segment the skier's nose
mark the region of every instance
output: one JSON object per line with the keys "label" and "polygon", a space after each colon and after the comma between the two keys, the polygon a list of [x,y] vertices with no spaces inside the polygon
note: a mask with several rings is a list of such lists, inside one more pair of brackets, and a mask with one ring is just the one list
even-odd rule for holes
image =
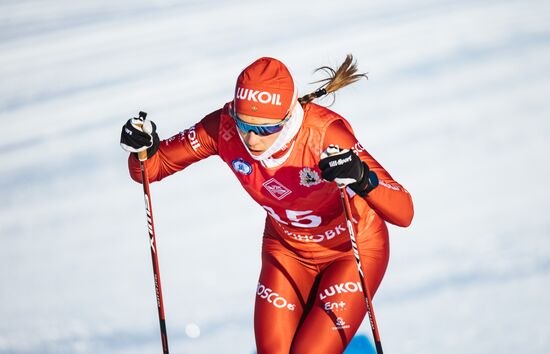
{"label": "skier's nose", "polygon": [[260,136],[255,133],[251,131],[248,131],[244,137],[244,139],[245,143],[250,147],[252,147],[256,145],[260,142],[261,138]]}

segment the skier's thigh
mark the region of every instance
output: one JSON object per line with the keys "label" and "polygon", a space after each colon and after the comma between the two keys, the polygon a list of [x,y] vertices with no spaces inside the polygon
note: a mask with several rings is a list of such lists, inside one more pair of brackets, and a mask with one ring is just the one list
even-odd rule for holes
{"label": "skier's thigh", "polygon": [[310,273],[294,259],[280,254],[264,254],[262,258],[262,269],[256,293],[254,320],[256,342],[258,354],[288,354],[302,314],[305,303],[315,275]]}
{"label": "skier's thigh", "polygon": [[342,353],[361,324],[366,312],[366,305],[355,260],[350,256],[332,263],[324,272],[320,281],[317,295],[314,305],[299,330],[294,341],[291,352],[296,354],[319,353]]}

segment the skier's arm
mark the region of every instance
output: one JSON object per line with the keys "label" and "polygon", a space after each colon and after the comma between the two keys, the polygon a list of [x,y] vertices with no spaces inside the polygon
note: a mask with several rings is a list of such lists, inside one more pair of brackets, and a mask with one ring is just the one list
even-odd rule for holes
{"label": "skier's arm", "polygon": [[[220,114],[221,110],[218,110],[204,117],[200,122],[186,130],[175,135],[168,139],[161,141],[157,152],[144,162],[147,170],[150,182],[158,181],[170,175],[182,170],[193,163],[213,155],[217,154],[217,140]],[[135,181],[141,183],[140,163],[135,154],[131,153],[128,159],[128,164],[130,175]]]}
{"label": "skier's arm", "polygon": [[398,226],[406,227],[411,223],[414,212],[412,199],[408,191],[392,178],[390,174],[368,153],[356,139],[350,127],[346,126],[345,122],[340,120],[332,123],[326,131],[323,141],[323,148],[325,148],[330,144],[338,145],[340,148],[351,149],[358,155],[361,161],[365,162],[370,170],[375,173],[379,181],[378,186],[371,190],[364,198],[373,209],[386,221]]}

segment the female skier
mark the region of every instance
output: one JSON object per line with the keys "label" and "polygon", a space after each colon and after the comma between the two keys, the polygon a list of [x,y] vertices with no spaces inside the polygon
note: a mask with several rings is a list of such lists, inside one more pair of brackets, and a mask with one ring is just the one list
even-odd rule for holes
{"label": "female skier", "polygon": [[[349,123],[336,113],[311,101],[360,79],[365,74],[358,74],[352,56],[348,55],[343,64],[336,70],[326,67],[319,68],[330,75],[319,90],[299,98],[293,78],[284,64],[273,58],[260,58],[244,69],[238,77],[233,100],[184,131],[160,143],[154,123],[145,120],[143,132],[139,127],[142,121],[130,119],[122,129],[121,146],[129,152],[129,172],[134,181],[141,182],[140,166],[135,152],[147,150],[148,159],[145,165],[152,182],[157,181],[211,155],[218,155],[231,169],[244,188],[267,212],[262,245],[262,266],[257,287],[254,318],[256,344],[258,354],[319,353],[342,353],[362,322],[366,312],[366,303],[351,245],[339,189],[334,181],[347,186],[365,282],[371,294],[375,293],[385,273],[389,256],[388,232],[386,222],[405,227],[410,224],[413,216],[412,197],[365,149],[357,140]],[[323,153],[330,145],[335,154]]]}

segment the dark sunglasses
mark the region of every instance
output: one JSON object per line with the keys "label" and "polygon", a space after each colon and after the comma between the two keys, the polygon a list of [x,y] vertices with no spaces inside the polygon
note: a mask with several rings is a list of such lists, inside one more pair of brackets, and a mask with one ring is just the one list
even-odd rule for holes
{"label": "dark sunglasses", "polygon": [[289,119],[290,115],[281,121],[275,124],[253,124],[247,123],[241,120],[234,111],[230,107],[229,112],[230,115],[236,123],[237,127],[244,133],[252,132],[258,135],[263,136],[267,136],[279,132],[283,129],[284,125]]}

